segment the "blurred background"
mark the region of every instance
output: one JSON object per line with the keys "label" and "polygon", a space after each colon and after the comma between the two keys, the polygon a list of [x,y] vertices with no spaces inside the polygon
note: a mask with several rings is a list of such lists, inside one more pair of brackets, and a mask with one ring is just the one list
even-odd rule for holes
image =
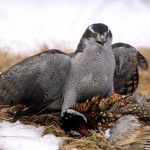
{"label": "blurred background", "polygon": [[0,0],[0,49],[2,50],[14,52],[16,54],[20,54],[24,53],[28,55],[32,55],[35,51],[39,49],[58,48],[62,50],[66,50],[70,49],[73,51],[75,50],[80,39],[87,26],[93,23],[103,23],[107,24],[110,28],[113,34],[113,43],[118,42],[123,42],[128,43],[138,48],[144,47],[149,48],[150,46],[150,0],[91,0],[54,0],[56,1],[50,0]]}

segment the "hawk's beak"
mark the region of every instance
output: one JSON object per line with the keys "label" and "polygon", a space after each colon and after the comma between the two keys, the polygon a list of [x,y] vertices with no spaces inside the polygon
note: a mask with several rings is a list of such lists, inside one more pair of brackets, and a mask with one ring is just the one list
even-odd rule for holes
{"label": "hawk's beak", "polygon": [[98,36],[98,41],[95,42],[99,43],[102,47],[105,43],[106,41],[106,36],[102,34]]}

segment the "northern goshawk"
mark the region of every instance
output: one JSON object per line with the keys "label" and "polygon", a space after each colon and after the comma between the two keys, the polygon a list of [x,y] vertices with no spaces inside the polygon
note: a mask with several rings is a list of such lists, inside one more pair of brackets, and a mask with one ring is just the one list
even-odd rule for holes
{"label": "northern goshawk", "polygon": [[99,23],[97,24],[93,24],[88,27],[84,33],[78,45],[77,49],[74,53],[70,54],[66,54],[58,50],[49,50],[38,54],[28,58],[18,63],[7,70],[0,75],[0,105],[10,105],[23,104],[29,107],[24,114],[31,112],[38,111],[44,108],[44,110],[58,111],[62,110],[62,120],[66,120],[68,116],[72,115],[77,112],[67,109],[72,105],[77,102],[83,102],[83,100],[88,99],[96,95],[100,95],[102,97],[106,97],[110,95],[115,92],[123,94],[132,94],[135,90],[138,84],[138,65],[145,70],[148,68],[148,64],[145,58],[136,49],[129,45],[122,43],[117,43],[112,46],[112,34],[109,28],[104,24]]}

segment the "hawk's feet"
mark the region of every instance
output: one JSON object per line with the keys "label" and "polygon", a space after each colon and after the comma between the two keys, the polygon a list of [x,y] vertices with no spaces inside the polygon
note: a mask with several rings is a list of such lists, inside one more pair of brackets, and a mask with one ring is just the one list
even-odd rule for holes
{"label": "hawk's feet", "polygon": [[62,127],[65,131],[70,133],[71,135],[76,136],[84,136],[88,134],[89,132],[87,125],[87,120],[85,116],[81,113],[75,110],[71,109],[67,109],[63,114],[61,118],[62,123]]}

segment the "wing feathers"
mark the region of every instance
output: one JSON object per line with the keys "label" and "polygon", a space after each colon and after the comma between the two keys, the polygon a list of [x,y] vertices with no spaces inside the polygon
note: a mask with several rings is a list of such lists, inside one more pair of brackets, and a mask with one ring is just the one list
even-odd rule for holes
{"label": "wing feathers", "polygon": [[137,52],[138,61],[138,65],[144,70],[148,70],[148,63],[144,56],[139,52]]}
{"label": "wing feathers", "polygon": [[112,45],[112,49],[114,53],[116,61],[116,65],[114,77],[114,91],[120,94],[130,95],[134,94],[133,93],[136,89],[138,85],[139,81],[138,66],[140,66],[143,70],[147,70],[148,68],[148,63],[144,56],[139,52],[132,46],[128,44],[122,43],[117,43]]}
{"label": "wing feathers", "polygon": [[0,75],[0,104],[6,105],[13,104],[23,104],[27,106],[33,106],[39,105],[44,102],[59,98],[62,94],[62,89],[66,75],[68,71],[70,62],[70,56],[58,50],[49,50],[47,51],[46,51],[30,57],[18,63]]}

